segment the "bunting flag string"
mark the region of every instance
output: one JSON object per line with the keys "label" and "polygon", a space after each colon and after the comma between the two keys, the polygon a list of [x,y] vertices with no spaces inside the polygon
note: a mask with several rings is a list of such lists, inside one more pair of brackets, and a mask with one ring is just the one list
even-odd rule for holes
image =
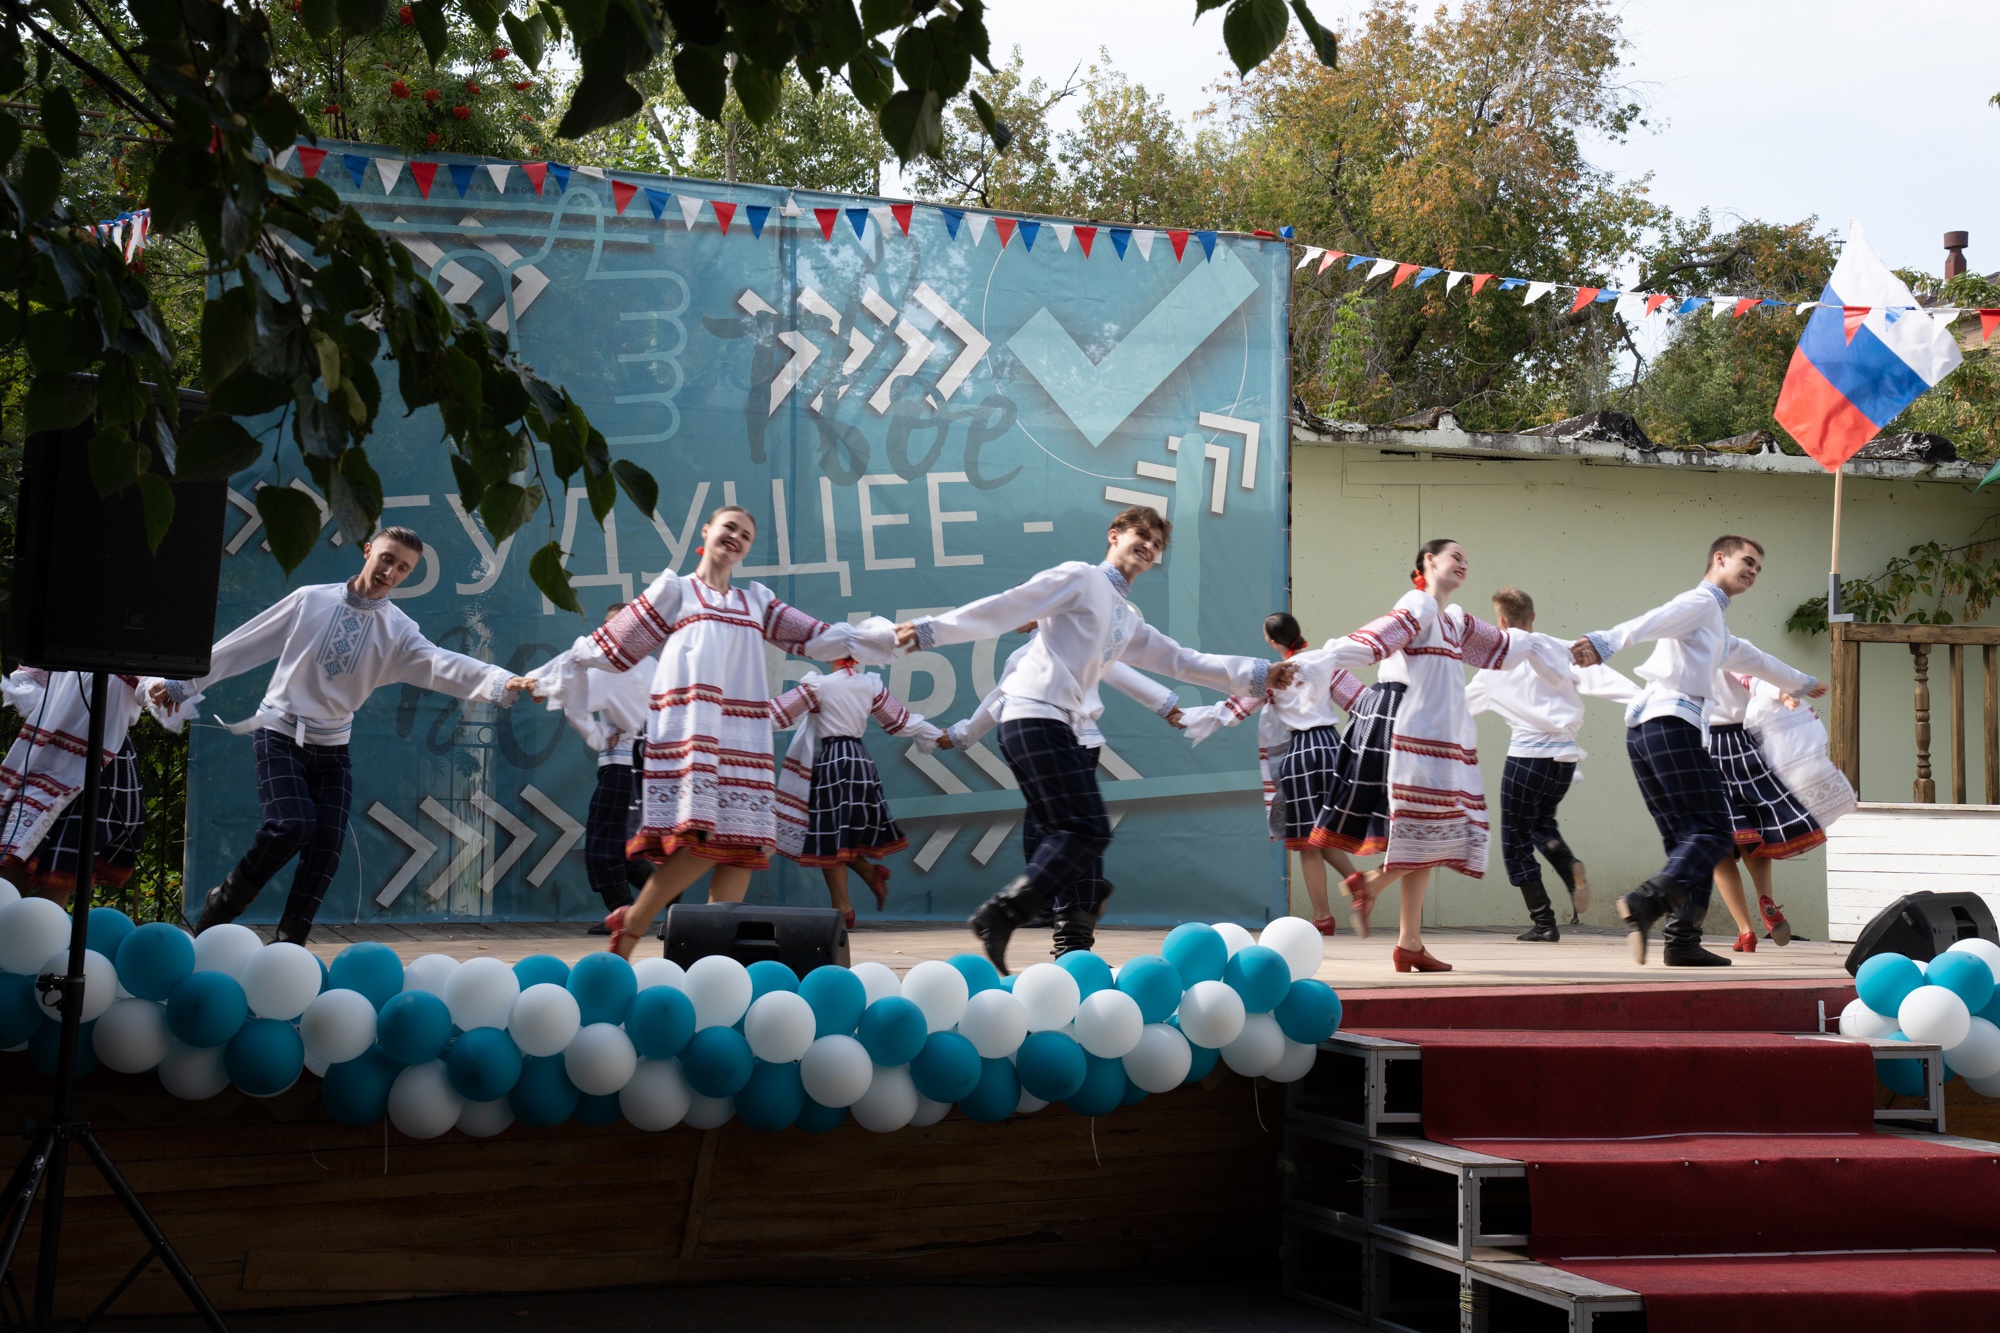
{"label": "bunting flag string", "polygon": [[98,242],[109,242],[119,248],[128,264],[133,262],[141,249],[145,248],[150,239],[150,207],[139,210],[121,213],[115,218],[93,224],[92,230]]}

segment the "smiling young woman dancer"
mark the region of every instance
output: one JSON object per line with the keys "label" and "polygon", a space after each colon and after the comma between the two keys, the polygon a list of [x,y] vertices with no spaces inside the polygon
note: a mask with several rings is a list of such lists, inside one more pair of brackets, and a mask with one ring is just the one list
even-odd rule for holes
{"label": "smiling young woman dancer", "polygon": [[666,572],[608,623],[532,674],[539,691],[556,708],[586,686],[586,671],[628,671],[658,649],[645,756],[643,821],[627,852],[656,866],[636,900],[606,917],[611,949],[627,958],[658,912],[704,875],[712,873],[710,901],[742,901],[751,871],[767,868],[777,834],[770,703],[764,645],[824,661],[848,658],[884,665],[891,657],[889,626],[828,625],[778,599],[761,583],[734,583],[731,573],[752,548],[755,519],[739,506],[722,506],[703,525],[700,563],[688,577]]}
{"label": "smiling young woman dancer", "polygon": [[1447,538],[1422,544],[1411,576],[1414,586],[1387,615],[1323,647],[1295,655],[1293,663],[1308,670],[1325,661],[1348,668],[1381,663],[1373,701],[1364,690],[1343,748],[1340,778],[1314,828],[1312,843],[1356,854],[1385,851],[1381,867],[1348,877],[1357,926],[1365,935],[1372,902],[1393,883],[1401,886],[1399,937],[1391,958],[1397,971],[1447,971],[1451,966],[1429,954],[1421,937],[1421,912],[1432,869],[1443,866],[1473,878],[1483,877],[1487,859],[1488,817],[1475,743],[1476,729],[1465,701],[1465,667],[1500,669],[1513,658],[1520,631],[1500,629],[1445,602],[1466,580],[1470,565],[1462,546]]}

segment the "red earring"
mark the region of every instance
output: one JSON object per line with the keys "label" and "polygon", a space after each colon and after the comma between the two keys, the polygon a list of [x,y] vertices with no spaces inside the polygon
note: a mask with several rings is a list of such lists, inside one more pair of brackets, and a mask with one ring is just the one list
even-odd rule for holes
{"label": "red earring", "polygon": [[696,556],[705,556],[705,547],[699,546],[695,550]]}
{"label": "red earring", "polygon": [[1412,580],[1414,587],[1418,590],[1427,590],[1427,579],[1423,574],[1419,573],[1412,576]]}

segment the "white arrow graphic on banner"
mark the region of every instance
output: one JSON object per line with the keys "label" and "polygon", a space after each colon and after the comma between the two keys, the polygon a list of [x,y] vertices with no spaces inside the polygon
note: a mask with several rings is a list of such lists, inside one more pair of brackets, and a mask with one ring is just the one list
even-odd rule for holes
{"label": "white arrow graphic on banner", "polygon": [[987,338],[927,284],[920,283],[914,293],[916,300],[965,345],[964,349],[953,361],[936,385],[947,401],[962,384],[978,361],[985,356],[991,345]]}
{"label": "white arrow graphic on banner", "polygon": [[792,349],[794,354],[772,381],[767,415],[774,414],[776,409],[795,387],[804,374],[817,360],[821,354],[819,347],[797,331],[787,331],[776,334],[779,342]]}
{"label": "white arrow graphic on banner", "polygon": [[533,785],[524,785],[519,796],[558,829],[559,835],[555,844],[527,874],[527,883],[537,888],[545,881],[566,854],[583,839],[585,826],[573,818],[558,804]]}
{"label": "white arrow graphic on banner", "polygon": [[437,845],[396,815],[385,805],[378,801],[368,811],[369,817],[409,848],[411,854],[375,897],[379,906],[388,907],[395,901],[436,851]]}
{"label": "white arrow graphic on banner", "polygon": [[471,797],[473,806],[510,834],[509,843],[481,877],[479,886],[482,897],[489,902],[495,887],[532,846],[538,836],[527,824],[482,791]]}
{"label": "white arrow graphic on banner", "polygon": [[489,844],[489,839],[476,828],[462,821],[433,796],[426,796],[420,804],[419,809],[464,844],[439,875],[426,888],[426,897],[433,901],[442,898],[454,883],[473,865]]}
{"label": "white arrow graphic on banner", "polygon": [[906,351],[868,400],[868,404],[879,416],[888,410],[892,389],[897,380],[913,375],[928,357],[935,345],[907,321],[898,321],[893,332],[905,345]]}
{"label": "white arrow graphic on banner", "polygon": [[[949,795],[970,795],[971,789],[939,761],[934,755],[924,754],[915,745],[905,750],[905,758],[942,791]],[[936,828],[913,859],[917,868],[929,871],[963,827],[963,821],[946,820]]]}
{"label": "white arrow graphic on banner", "polygon": [[[965,756],[970,759],[997,784],[1009,790],[1018,790],[1018,782],[1003,760],[980,742],[975,742],[964,749]],[[982,866],[987,864],[1019,821],[1017,817],[1009,815],[994,821],[972,850],[972,858]]]}

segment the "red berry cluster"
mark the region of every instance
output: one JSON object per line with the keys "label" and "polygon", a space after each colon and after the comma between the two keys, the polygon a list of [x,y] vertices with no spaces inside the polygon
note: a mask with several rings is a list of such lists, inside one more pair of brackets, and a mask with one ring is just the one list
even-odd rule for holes
{"label": "red berry cluster", "polygon": [[398,18],[400,23],[405,26],[411,26],[414,22],[414,11],[410,5],[402,5],[398,11]]}

